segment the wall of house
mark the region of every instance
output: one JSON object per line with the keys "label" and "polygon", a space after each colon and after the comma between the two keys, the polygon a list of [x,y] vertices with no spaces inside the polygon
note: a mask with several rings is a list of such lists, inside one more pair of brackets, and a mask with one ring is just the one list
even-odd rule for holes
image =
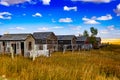
{"label": "wall of house", "polygon": [[52,33],[49,37],[48,35],[47,41],[46,39],[47,43],[46,41],[47,45],[47,49],[49,49],[52,54],[53,51],[57,51],[57,45],[58,45],[57,41],[57,37],[53,34]]}
{"label": "wall of house", "polygon": [[0,53],[4,52],[3,51],[3,44],[0,40]]}
{"label": "wall of house", "polygon": [[74,37],[72,40],[72,44],[76,44],[76,39]]}
{"label": "wall of house", "polygon": [[29,52],[34,49],[35,43],[35,41],[33,37],[31,36],[27,36],[29,37],[25,40],[24,45],[24,56],[28,56]]}
{"label": "wall of house", "polygon": [[57,38],[54,34],[50,34],[52,35],[48,36],[47,41],[46,39],[47,43],[48,44],[57,44]]}
{"label": "wall of house", "polygon": [[21,42],[17,41],[16,44],[16,50],[17,54],[21,54]]}
{"label": "wall of house", "polygon": [[[20,54],[21,53],[20,42],[18,41],[1,41],[0,44],[0,51],[1,53],[5,52],[6,53],[10,53],[10,46],[11,48],[13,43],[14,44],[16,45],[16,53],[14,54]],[[3,46],[3,42],[5,42],[5,46]]]}
{"label": "wall of house", "polygon": [[58,44],[60,45],[67,44],[71,44],[71,40],[58,40]]}

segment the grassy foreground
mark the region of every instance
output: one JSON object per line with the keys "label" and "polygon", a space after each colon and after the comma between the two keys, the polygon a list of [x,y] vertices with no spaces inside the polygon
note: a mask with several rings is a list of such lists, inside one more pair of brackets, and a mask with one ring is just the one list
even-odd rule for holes
{"label": "grassy foreground", "polygon": [[84,51],[78,51],[71,53],[73,52],[67,52],[64,54],[60,53],[62,52],[57,52],[53,53],[51,57],[47,58],[46,57],[42,57],[36,58],[35,62],[28,58],[24,58],[21,56],[16,56],[14,60],[11,59],[9,55],[0,55],[0,80],[120,80],[120,46],[118,45],[110,45],[110,46],[98,50]]}

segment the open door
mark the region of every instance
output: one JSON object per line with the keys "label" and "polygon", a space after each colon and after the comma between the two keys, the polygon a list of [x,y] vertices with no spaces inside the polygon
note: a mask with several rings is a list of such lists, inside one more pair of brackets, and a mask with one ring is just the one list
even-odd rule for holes
{"label": "open door", "polygon": [[14,51],[14,54],[16,54],[16,44],[12,44],[12,47]]}
{"label": "open door", "polygon": [[21,53],[23,57],[24,55],[24,42],[21,42]]}
{"label": "open door", "polygon": [[4,40],[3,43],[3,52],[5,53],[6,46]]}

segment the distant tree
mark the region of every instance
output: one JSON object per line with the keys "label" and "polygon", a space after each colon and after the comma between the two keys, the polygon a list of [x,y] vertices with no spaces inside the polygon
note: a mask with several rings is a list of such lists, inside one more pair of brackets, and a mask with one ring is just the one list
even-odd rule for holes
{"label": "distant tree", "polygon": [[88,37],[89,37],[88,31],[86,30],[84,30],[83,35],[83,36]]}
{"label": "distant tree", "polygon": [[84,30],[83,35],[84,36],[85,36],[89,38],[89,41],[93,46],[96,45],[96,35],[98,34],[98,30],[96,28],[92,27],[90,27],[90,30],[91,34],[90,36],[87,30]]}
{"label": "distant tree", "polygon": [[91,34],[91,36],[89,37],[90,43],[94,46],[92,47],[96,46],[96,35],[98,34],[98,30],[96,28],[92,27],[90,28]]}
{"label": "distant tree", "polygon": [[90,29],[91,33],[91,37],[95,37],[98,33],[98,30],[96,28],[92,27]]}

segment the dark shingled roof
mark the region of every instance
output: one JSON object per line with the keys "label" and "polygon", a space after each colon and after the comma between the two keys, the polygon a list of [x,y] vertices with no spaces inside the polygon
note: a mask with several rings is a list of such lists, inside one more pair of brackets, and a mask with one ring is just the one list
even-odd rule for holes
{"label": "dark shingled roof", "polygon": [[83,36],[79,36],[79,38],[78,36],[76,41],[86,41],[87,39],[87,37]]}
{"label": "dark shingled roof", "polygon": [[96,37],[97,42],[98,41],[101,41],[101,38],[100,37]]}
{"label": "dark shingled roof", "polygon": [[74,35],[57,35],[57,39],[60,40],[73,40],[71,39],[76,38],[76,36]]}
{"label": "dark shingled roof", "polygon": [[35,39],[40,39],[44,40],[52,34],[55,34],[52,32],[34,32],[33,35]]}
{"label": "dark shingled roof", "polygon": [[7,41],[15,41],[24,40],[22,41],[26,40],[26,38],[30,35],[32,34],[4,34],[0,39],[0,41],[4,41],[2,40]]}

